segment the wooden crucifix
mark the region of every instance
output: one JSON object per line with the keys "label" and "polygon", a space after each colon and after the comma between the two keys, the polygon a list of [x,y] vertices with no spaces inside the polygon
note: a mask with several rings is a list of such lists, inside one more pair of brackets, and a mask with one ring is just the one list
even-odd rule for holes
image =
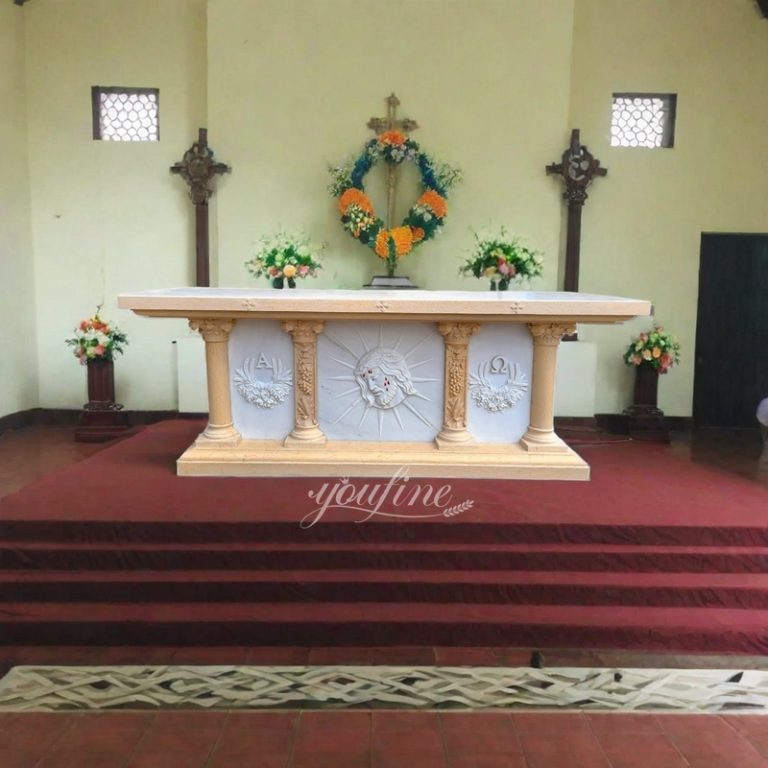
{"label": "wooden crucifix", "polygon": [[[386,100],[387,108],[387,116],[383,118],[372,118],[367,122],[367,127],[375,131],[377,135],[393,130],[397,130],[405,134],[418,128],[418,123],[414,120],[408,118],[400,120],[396,119],[396,112],[400,102],[393,92]],[[394,227],[395,217],[395,206],[397,182],[397,166],[388,163],[387,188],[387,214],[386,225],[388,229]]]}
{"label": "wooden crucifix", "polygon": [[547,165],[546,170],[547,175],[560,175],[565,184],[564,198],[568,204],[567,238],[566,245],[564,285],[562,290],[579,292],[579,269],[582,208],[588,196],[586,190],[589,185],[596,176],[607,176],[607,169],[600,166],[600,161],[593,157],[585,145],[580,144],[580,129],[572,129],[570,145],[563,154],[560,163]]}
{"label": "wooden crucifix", "polygon": [[198,140],[185,152],[182,161],[175,163],[170,169],[172,173],[180,175],[189,185],[189,195],[195,207],[196,257],[196,286],[210,286],[209,239],[209,224],[208,201],[213,192],[209,184],[216,175],[230,172],[231,168],[223,163],[216,162],[212,151],[207,145],[207,129],[200,127]]}

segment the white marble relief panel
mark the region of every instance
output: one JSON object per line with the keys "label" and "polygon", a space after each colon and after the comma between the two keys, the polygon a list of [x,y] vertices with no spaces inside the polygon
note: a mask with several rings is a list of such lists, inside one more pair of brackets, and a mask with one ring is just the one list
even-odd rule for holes
{"label": "white marble relief panel", "polygon": [[282,330],[280,322],[276,320],[238,320],[230,336],[229,349],[230,386],[234,427],[247,439],[282,439],[294,428],[294,392],[293,349],[291,337]]}
{"label": "white marble relief panel", "polygon": [[348,440],[431,442],[442,427],[444,341],[432,323],[386,322],[351,322],[329,321],[318,340],[318,372],[319,376],[318,423],[329,439]]}
{"label": "white marble relief panel", "polygon": [[528,428],[530,411],[533,344],[527,326],[521,324],[485,323],[470,339],[468,362],[468,393],[467,412],[468,428],[477,441],[483,443],[517,443]]}

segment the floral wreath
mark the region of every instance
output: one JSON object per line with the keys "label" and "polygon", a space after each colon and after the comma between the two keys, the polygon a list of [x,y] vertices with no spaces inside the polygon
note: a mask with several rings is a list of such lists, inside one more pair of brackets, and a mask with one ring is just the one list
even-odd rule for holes
{"label": "floral wreath", "polygon": [[[389,130],[368,141],[359,157],[343,166],[328,168],[334,179],[328,188],[338,199],[338,206],[343,226],[353,237],[374,251],[376,255],[387,263],[389,276],[393,275],[398,261],[413,250],[419,244],[433,238],[440,230],[447,214],[447,190],[460,179],[460,171],[444,163],[437,163],[422,151],[417,143],[399,131]],[[406,160],[413,161],[419,170],[421,185],[425,190],[408,212],[401,225],[387,229],[383,220],[376,215],[373,205],[365,192],[363,180],[368,171],[381,158],[391,165],[398,165]]]}

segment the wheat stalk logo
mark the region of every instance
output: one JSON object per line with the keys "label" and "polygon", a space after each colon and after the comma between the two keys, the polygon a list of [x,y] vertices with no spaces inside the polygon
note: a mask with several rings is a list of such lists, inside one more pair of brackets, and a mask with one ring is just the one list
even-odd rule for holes
{"label": "wheat stalk logo", "polygon": [[447,518],[456,516],[471,509],[474,505],[474,500],[465,500],[465,501],[457,505],[444,509],[442,515]]}

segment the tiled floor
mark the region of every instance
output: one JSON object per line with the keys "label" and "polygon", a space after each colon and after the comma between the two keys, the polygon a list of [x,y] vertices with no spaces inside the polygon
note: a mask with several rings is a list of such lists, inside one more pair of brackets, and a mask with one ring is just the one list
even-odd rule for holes
{"label": "tiled floor", "polygon": [[[768,715],[607,714],[562,712],[466,713],[393,712],[375,711],[233,712],[112,712],[81,714],[0,714],[0,768],[429,768],[750,768],[768,765]],[[325,664],[342,663],[527,665],[530,649],[474,648],[307,649],[303,648],[5,648],[0,648],[0,667],[16,664],[242,663],[263,664]],[[71,427],[36,427],[0,435],[0,497],[94,452],[102,446],[73,443]],[[675,441],[673,451],[768,486],[768,463],[753,435],[734,435]],[[761,657],[687,657],[564,650],[547,652],[544,661],[547,666],[721,666],[751,668],[768,666]]]}
{"label": "tiled floor", "polygon": [[754,768],[768,765],[768,717],[753,715],[727,716],[518,712],[514,713],[408,713],[385,711],[222,713],[167,713],[39,714],[0,716],[0,767],[13,768]]}

